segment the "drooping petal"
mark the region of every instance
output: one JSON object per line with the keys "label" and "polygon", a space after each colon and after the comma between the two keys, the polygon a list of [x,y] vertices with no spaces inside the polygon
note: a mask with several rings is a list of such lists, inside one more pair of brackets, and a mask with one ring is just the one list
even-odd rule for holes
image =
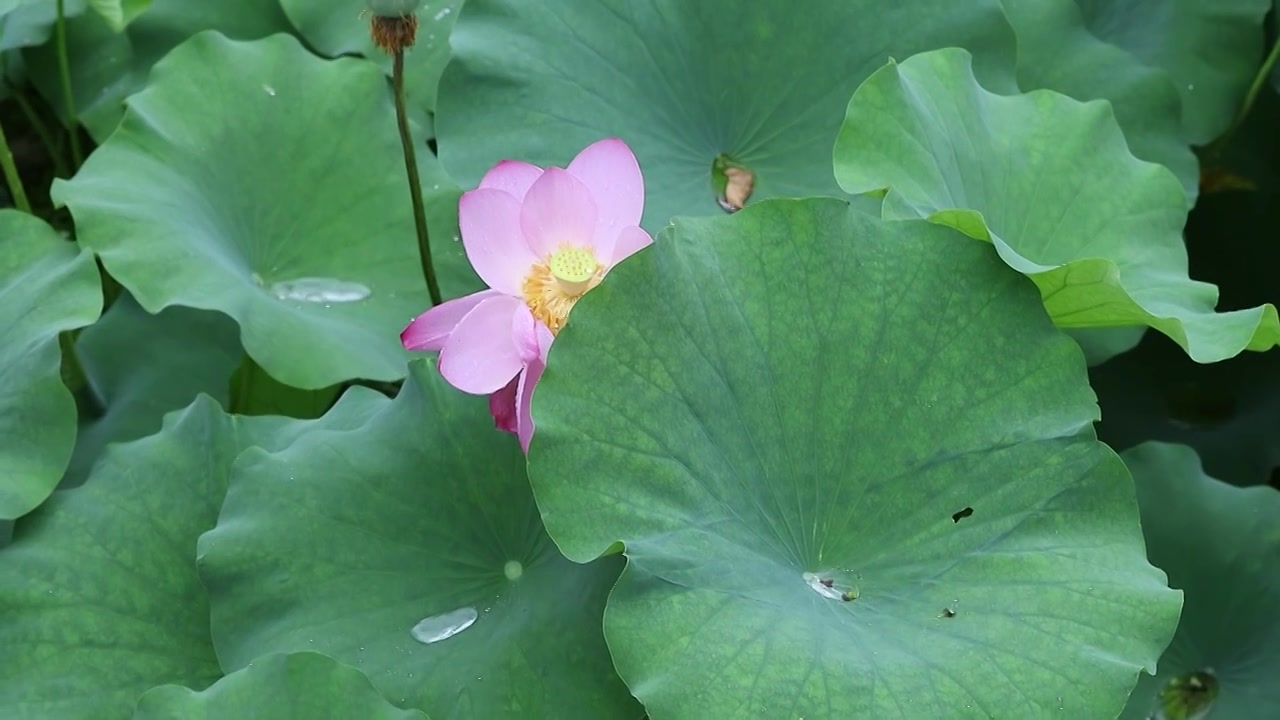
{"label": "drooping petal", "polygon": [[502,295],[494,290],[485,290],[462,297],[450,300],[428,310],[417,317],[402,331],[400,338],[405,349],[412,351],[436,351],[442,348],[449,335],[463,318],[483,300]]}
{"label": "drooping petal", "polygon": [[648,233],[638,226],[630,226],[622,229],[619,235],[611,257],[606,262],[610,268],[635,253],[653,243],[653,239]]}
{"label": "drooping petal", "polygon": [[547,326],[535,318],[526,304],[514,312],[512,331],[513,337],[521,356],[522,362],[526,363],[545,358],[553,335]]}
{"label": "drooping petal", "polygon": [[544,259],[563,244],[581,247],[595,247],[593,242],[597,219],[597,210],[590,191],[586,185],[565,170],[553,167],[547,169],[528,191],[521,206],[520,223],[527,241],[536,255]]}
{"label": "drooping petal", "polygon": [[523,375],[523,370],[505,386],[489,396],[489,408],[497,429],[518,435],[518,387]]}
{"label": "drooping petal", "polygon": [[527,454],[534,431],[534,424],[531,414],[531,401],[537,383],[545,369],[545,362],[538,360],[528,365],[520,375],[517,396],[518,413],[517,418],[517,433],[523,451]]}
{"label": "drooping petal", "polygon": [[478,188],[492,188],[502,190],[513,196],[521,202],[531,186],[543,174],[543,169],[539,167],[526,162],[513,160],[505,160],[498,163],[486,173],[479,183]]}
{"label": "drooping petal", "polygon": [[481,188],[463,193],[459,201],[459,226],[462,240],[468,259],[478,275],[493,289],[514,296],[520,295],[522,282],[538,259],[529,248],[520,227],[520,202],[506,191],[490,188]]}
{"label": "drooping petal", "polygon": [[578,154],[566,169],[585,184],[591,192],[598,209],[597,236],[607,241],[617,237],[623,228],[640,224],[644,206],[644,186],[643,177],[633,152],[620,138],[608,138],[589,145]]}
{"label": "drooping petal", "polygon": [[539,358],[545,364],[553,340],[555,336],[550,329],[544,323],[539,322],[536,327],[536,331],[538,340]]}
{"label": "drooping petal", "polygon": [[518,299],[502,295],[483,300],[458,323],[439,354],[438,369],[448,382],[461,391],[478,395],[496,392],[509,382],[520,370],[523,364],[512,335],[512,315],[522,304]]}

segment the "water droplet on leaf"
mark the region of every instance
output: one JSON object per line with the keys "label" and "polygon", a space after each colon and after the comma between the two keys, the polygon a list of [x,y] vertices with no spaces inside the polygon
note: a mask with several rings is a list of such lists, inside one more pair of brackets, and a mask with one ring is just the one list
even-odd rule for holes
{"label": "water droplet on leaf", "polygon": [[307,277],[274,283],[269,290],[280,300],[288,300],[321,303],[344,303],[361,301],[371,296],[371,290],[363,284],[330,278]]}
{"label": "water droplet on leaf", "polygon": [[470,627],[478,618],[478,612],[473,607],[464,607],[445,613],[428,617],[421,620],[411,629],[411,634],[414,639],[424,644],[430,644],[448,639],[460,633]]}

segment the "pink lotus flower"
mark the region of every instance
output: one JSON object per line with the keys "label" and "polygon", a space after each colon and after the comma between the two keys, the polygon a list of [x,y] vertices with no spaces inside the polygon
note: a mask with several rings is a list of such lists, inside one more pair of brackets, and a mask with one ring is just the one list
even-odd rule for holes
{"label": "pink lotus flower", "polygon": [[438,370],[449,383],[468,394],[490,394],[490,409],[498,428],[517,434],[525,452],[534,431],[529,407],[533,390],[544,369],[552,340],[564,325],[574,304],[619,262],[653,242],[639,226],[644,204],[643,178],[634,155],[624,142],[612,137],[595,143],[582,150],[566,168],[541,168],[521,161],[501,161],[484,176],[478,188],[462,194],[459,204],[459,225],[467,258],[488,289],[433,307],[412,321],[400,335],[406,350],[439,351]]}

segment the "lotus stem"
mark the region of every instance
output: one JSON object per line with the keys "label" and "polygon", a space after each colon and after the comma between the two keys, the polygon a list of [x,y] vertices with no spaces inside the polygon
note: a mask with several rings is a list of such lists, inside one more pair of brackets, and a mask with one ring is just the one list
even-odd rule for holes
{"label": "lotus stem", "polygon": [[2,126],[0,126],[0,165],[3,169],[3,173],[16,207],[23,212],[32,214],[32,209],[27,195]]}
{"label": "lotus stem", "polygon": [[74,168],[78,169],[83,163],[83,155],[78,134],[78,121],[70,76],[69,61],[66,34],[66,21],[64,8],[65,0],[57,0],[57,14],[55,30],[56,46],[64,108],[66,114],[70,140],[70,147]]}
{"label": "lotus stem", "polygon": [[417,237],[422,272],[427,285],[432,305],[440,305],[443,301],[433,265],[420,180],[413,141],[408,121],[405,99],[404,84],[404,47],[397,47],[393,53],[393,82],[397,120],[408,180]]}

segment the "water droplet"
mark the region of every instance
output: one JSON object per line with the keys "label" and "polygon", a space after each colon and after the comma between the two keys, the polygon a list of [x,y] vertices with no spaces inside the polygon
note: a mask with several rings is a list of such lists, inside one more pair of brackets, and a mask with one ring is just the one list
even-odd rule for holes
{"label": "water droplet", "polygon": [[439,21],[448,16],[452,12],[451,8],[445,7],[437,13],[434,17],[435,21]]}
{"label": "water droplet", "polygon": [[361,301],[369,297],[372,291],[362,284],[330,278],[308,277],[274,283],[271,287],[271,292],[279,299],[323,303],[341,303]]}
{"label": "water droplet", "polygon": [[276,90],[271,86],[263,83],[262,87],[265,92],[270,96],[274,97],[276,94]]}
{"label": "water droplet", "polygon": [[464,607],[445,613],[425,618],[417,623],[411,630],[411,634],[414,639],[424,644],[429,644],[442,641],[457,635],[471,626],[478,619],[478,614],[473,607]]}
{"label": "water droplet", "polygon": [[803,577],[809,587],[822,596],[827,598],[839,600],[842,599],[842,591],[824,583],[822,577],[815,573],[805,572]]}
{"label": "water droplet", "polygon": [[520,562],[512,560],[505,563],[503,570],[504,574],[508,580],[514,581],[519,579],[523,573],[523,567]]}

